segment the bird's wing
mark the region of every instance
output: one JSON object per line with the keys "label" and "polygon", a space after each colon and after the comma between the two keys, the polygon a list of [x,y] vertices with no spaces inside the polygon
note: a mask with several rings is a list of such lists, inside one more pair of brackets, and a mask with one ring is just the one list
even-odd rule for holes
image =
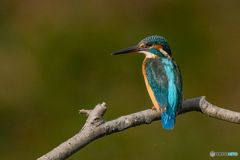
{"label": "bird's wing", "polygon": [[173,72],[174,70],[175,77],[175,81],[177,90],[178,100],[179,102],[178,107],[181,107],[183,101],[183,97],[182,84],[182,78],[180,70],[177,64],[173,61],[174,67]]}
{"label": "bird's wing", "polygon": [[[169,60],[168,59],[169,63],[164,63],[162,59],[152,59],[152,60],[146,63],[146,74],[148,82],[154,94],[155,99],[164,111],[168,110],[171,112],[172,110],[176,110],[177,105],[172,106],[168,103],[170,103],[169,92],[171,92],[170,87],[169,89],[169,78],[174,78],[174,83],[172,83],[176,86],[170,86],[174,89],[173,91],[176,96],[177,97],[173,97],[177,103],[182,99],[182,83],[180,70],[174,61]],[[167,74],[166,72],[170,72],[174,75],[172,77]]]}
{"label": "bird's wing", "polygon": [[154,96],[156,100],[163,110],[166,110],[167,104],[168,106],[168,78],[164,70],[164,67],[161,61],[161,59],[152,59],[148,61],[146,61],[146,69],[145,67],[146,73],[146,78],[147,76],[148,83],[152,90],[154,94]]}

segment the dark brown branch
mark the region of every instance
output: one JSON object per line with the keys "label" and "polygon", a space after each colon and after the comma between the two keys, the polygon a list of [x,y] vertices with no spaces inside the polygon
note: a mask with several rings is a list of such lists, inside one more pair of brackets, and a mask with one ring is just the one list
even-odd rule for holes
{"label": "dark brown branch", "polygon": [[[76,152],[81,149],[94,140],[110,134],[122,131],[129,128],[144,124],[148,124],[154,121],[161,119],[161,112],[158,110],[154,110],[150,109],[131,114],[130,115],[122,116],[116,119],[108,121],[105,121],[103,117],[107,109],[104,103],[98,105],[92,110],[83,110],[85,109],[80,110],[80,114],[86,114],[88,117],[85,124],[80,131],[80,132],[48,153],[39,158],[38,160],[62,160],[67,158]],[[228,122],[240,124],[240,113],[217,107],[213,105],[206,101],[205,96],[201,97],[184,100],[182,108],[178,113],[178,115],[188,112],[193,111],[197,111],[207,115],[211,117],[226,121]]]}

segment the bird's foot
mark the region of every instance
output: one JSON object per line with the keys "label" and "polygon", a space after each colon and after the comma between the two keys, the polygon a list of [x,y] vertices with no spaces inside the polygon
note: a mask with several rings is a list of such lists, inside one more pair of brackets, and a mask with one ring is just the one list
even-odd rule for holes
{"label": "bird's foot", "polygon": [[151,108],[154,110],[158,109],[154,106]]}

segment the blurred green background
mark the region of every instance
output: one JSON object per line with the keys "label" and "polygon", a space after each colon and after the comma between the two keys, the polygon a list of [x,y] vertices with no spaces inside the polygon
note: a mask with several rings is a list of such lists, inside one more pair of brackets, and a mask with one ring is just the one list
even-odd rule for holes
{"label": "blurred green background", "polygon": [[[105,116],[106,121],[120,116],[151,108],[152,104],[147,92],[141,72],[141,66],[144,56],[139,54],[116,56],[109,55],[114,51],[137,44],[142,39],[151,35],[162,35],[168,40],[172,48],[173,57],[180,67],[183,77],[183,87],[185,99],[205,95],[210,102],[218,106],[239,112],[240,91],[240,0],[203,0],[199,1],[161,0],[151,0],[147,1],[133,0],[112,1],[102,0],[80,1],[72,0],[66,1],[62,0],[54,1],[0,0],[0,7],[0,139],[0,160],[17,159],[21,160],[38,158],[77,133],[85,123],[86,116],[77,114],[79,109],[92,109],[97,103],[106,102],[108,110]],[[97,159],[114,160],[130,159],[135,160],[158,159],[205,159],[210,158],[210,151],[223,152],[240,152],[240,126],[214,119],[199,113],[190,112],[177,117],[176,125],[173,131],[164,130],[159,121],[137,127],[96,140],[68,159],[72,160],[84,159],[93,160]]]}

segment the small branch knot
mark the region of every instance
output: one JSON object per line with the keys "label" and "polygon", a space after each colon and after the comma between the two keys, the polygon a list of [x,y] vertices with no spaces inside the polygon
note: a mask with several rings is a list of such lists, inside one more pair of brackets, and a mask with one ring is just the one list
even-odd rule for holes
{"label": "small branch knot", "polygon": [[204,96],[202,96],[199,102],[200,109],[201,107],[205,109],[206,107],[207,109],[207,104],[206,97]]}

